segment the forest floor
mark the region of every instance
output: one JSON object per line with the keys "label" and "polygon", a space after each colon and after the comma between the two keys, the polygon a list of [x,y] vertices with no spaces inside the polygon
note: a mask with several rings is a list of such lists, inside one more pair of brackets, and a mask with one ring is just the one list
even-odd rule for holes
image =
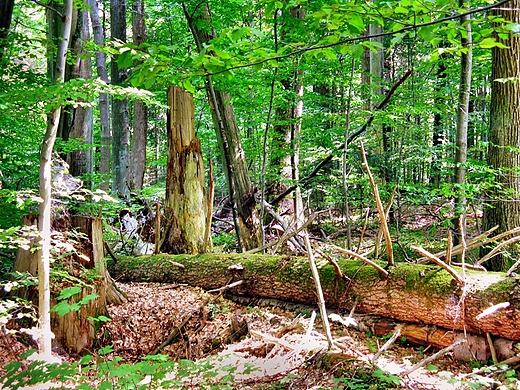
{"label": "forest floor", "polygon": [[[426,368],[421,368],[406,376],[400,374],[434,352],[428,349],[411,347],[403,340],[398,340],[372,364],[373,357],[386,340],[332,322],[331,329],[335,345],[334,350],[327,352],[327,340],[319,317],[313,322],[312,308],[300,306],[290,309],[261,304],[257,301],[248,305],[239,304],[216,293],[211,294],[200,289],[182,285],[150,283],[118,284],[129,300],[120,306],[109,306],[110,321],[100,329],[96,349],[112,345],[114,350],[102,358],[110,360],[119,355],[127,363],[139,362],[146,355],[158,353],[168,355],[172,360],[185,359],[196,362],[183,377],[186,389],[197,389],[225,383],[234,389],[456,389],[479,388],[471,374],[471,364],[455,361],[449,353],[437,359]],[[0,367],[19,356],[27,347],[4,334],[0,336]],[[78,357],[62,354],[62,359],[73,361]],[[92,378],[91,387],[96,388],[100,381]],[[478,377],[477,381],[482,384],[486,378]]]}
{"label": "forest floor", "polygon": [[[282,305],[269,300],[241,300],[218,293],[212,293],[185,285],[149,283],[118,283],[119,287],[128,298],[128,302],[109,308],[110,322],[105,323],[98,332],[97,340],[92,354],[107,361],[120,357],[123,363],[137,363],[144,357],[158,353],[167,355],[170,361],[184,362],[170,376],[178,378],[181,373],[183,388],[192,389],[207,388],[217,389],[219,385],[226,384],[232,389],[464,389],[496,388],[500,383],[495,372],[488,376],[474,374],[479,363],[456,361],[449,352],[407,375],[401,374],[435,352],[430,348],[409,346],[405,339],[398,339],[374,361],[374,356],[390,337],[377,337],[368,332],[360,332],[337,322],[331,322],[331,332],[335,347],[330,351],[320,316],[313,316],[314,307],[299,305]],[[401,228],[416,233],[412,240],[419,240],[425,248],[436,247],[440,250],[445,244],[445,230],[433,228],[442,207],[430,206],[420,209],[403,210]],[[4,334],[0,326],[0,378],[5,372],[4,367],[8,362],[20,360],[20,354],[31,347],[28,337],[20,339],[11,334]],[[313,231],[315,242],[335,240],[342,228],[336,224],[337,216],[322,217]],[[357,230],[365,233],[366,237],[375,237],[377,227],[365,231],[363,219],[360,215]],[[400,244],[403,260],[408,260],[406,250],[410,235],[402,234]],[[78,361],[79,357],[56,351],[64,361]],[[92,377],[90,385],[96,389],[101,379]],[[100,356],[98,351],[108,346],[114,349]],[[474,218],[470,226],[474,229],[478,218]],[[158,387],[150,384],[151,390]]]}

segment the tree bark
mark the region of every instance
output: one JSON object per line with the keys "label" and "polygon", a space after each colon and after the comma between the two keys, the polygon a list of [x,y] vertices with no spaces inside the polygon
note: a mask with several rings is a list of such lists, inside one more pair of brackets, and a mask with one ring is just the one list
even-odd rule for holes
{"label": "tree bark", "polygon": [[[124,198],[128,198],[130,194],[130,190],[128,181],[130,136],[128,116],[128,98],[123,99],[112,99],[112,146],[113,192]],[[126,43],[126,0],[110,0],[111,36],[112,40]],[[113,85],[121,85],[126,78],[126,69],[119,69],[116,57],[111,63],[111,80]]]}
{"label": "tree bark", "polygon": [[[212,77],[207,75],[207,93],[222,159],[230,195],[232,201],[235,220],[235,226],[240,250],[249,250],[260,246],[262,242],[261,226],[256,201],[254,195],[254,189],[251,182],[233,107],[230,103],[230,97],[228,93],[221,91],[214,87]],[[210,12],[207,4],[199,4],[191,14],[184,2],[183,4],[186,17],[199,51],[214,38],[211,23]]]}
{"label": "tree bark", "polygon": [[[101,135],[100,150],[100,158],[99,173],[104,177],[99,187],[104,190],[109,190],[109,184],[108,179],[110,172],[110,150],[111,140],[110,119],[109,98],[107,93],[100,93],[98,106],[100,114],[100,131]],[[100,47],[104,47],[104,33],[99,14],[99,10],[97,0],[87,0],[90,7],[90,14],[93,32],[93,39],[96,45]],[[109,83],[105,53],[100,50],[96,50],[96,65],[98,77],[107,84]]]}
{"label": "tree bark", "polygon": [[[129,170],[129,183],[132,190],[141,190],[143,187],[143,183],[146,164],[146,148],[147,140],[148,112],[147,107],[142,101],[134,100],[133,130],[131,160],[131,164]],[[133,41],[135,45],[139,46],[146,41],[146,36],[144,14],[144,0],[133,0],[132,5],[132,19]]]}
{"label": "tree bark", "polygon": [[[76,27],[76,31],[73,36],[71,44],[74,53],[75,59],[70,78],[79,78],[87,80],[92,78],[92,68],[90,55],[84,48],[85,42],[90,41],[90,21],[88,15],[88,11],[79,11],[78,20]],[[93,142],[93,110],[91,105],[79,105],[75,107],[71,107],[72,115],[72,124],[70,131],[64,139],[76,138],[77,139],[83,139],[83,143],[91,145]],[[91,148],[72,151],[67,157],[67,162],[70,168],[70,173],[74,176],[79,176],[93,173],[93,153]]]}
{"label": "tree bark", "polygon": [[[508,278],[501,274],[465,272],[471,288],[463,292],[447,272],[435,266],[399,263],[391,270],[388,278],[383,278],[378,271],[357,261],[338,260],[341,270],[350,280],[338,280],[333,266],[329,264],[320,265],[320,276],[327,305],[349,311],[357,299],[356,311],[388,317],[402,321],[433,325],[452,330],[464,330],[477,334],[490,333],[499,337],[515,340],[520,339],[520,287],[516,278]],[[110,271],[121,281],[145,281],[185,283],[207,289],[215,289],[229,284],[231,278],[244,282],[230,291],[236,294],[315,304],[317,300],[307,259],[256,255],[230,255],[212,254],[196,256],[181,255],[175,256],[145,256],[137,258],[123,257],[116,263],[109,266]],[[491,305],[508,301],[511,306],[484,317],[476,317]],[[171,261],[183,264],[184,269],[173,265]],[[228,267],[240,264],[244,270],[240,272],[239,267]]]}
{"label": "tree bark", "polygon": [[160,251],[167,253],[203,253],[211,250],[211,239],[206,240],[206,229],[211,227],[207,225],[208,202],[205,187],[204,167],[200,141],[195,136],[194,102],[192,96],[179,87],[170,87],[168,91],[168,104],[170,108],[168,118],[168,143],[169,147],[168,162],[168,174],[166,188],[165,211],[165,227]]}
{"label": "tree bark", "polygon": [[[487,159],[488,165],[496,172],[494,180],[496,184],[488,194],[490,198],[484,210],[483,225],[483,230],[499,225],[499,232],[507,231],[520,225],[520,177],[517,171],[520,164],[520,107],[520,86],[517,81],[520,77],[520,68],[517,63],[520,56],[520,37],[511,31],[507,40],[503,40],[496,36],[497,41],[505,44],[506,48],[492,47],[492,91],[491,95],[489,145]],[[508,7],[497,8],[493,11],[495,15],[513,23],[520,23],[520,0],[513,0],[508,3]],[[496,271],[506,271],[510,265],[508,257],[503,254],[490,259],[489,268]]]}

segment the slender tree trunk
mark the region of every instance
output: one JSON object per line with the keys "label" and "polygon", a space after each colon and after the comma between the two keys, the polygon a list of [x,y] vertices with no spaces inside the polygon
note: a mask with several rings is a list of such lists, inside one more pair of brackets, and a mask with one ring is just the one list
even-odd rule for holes
{"label": "slender tree trunk", "polygon": [[[303,98],[304,88],[302,80],[304,75],[300,68],[300,61],[296,60],[288,76],[284,78],[281,82],[284,87],[284,92],[288,97],[277,110],[277,116],[280,123],[274,127],[274,135],[271,148],[278,153],[284,152],[279,158],[272,158],[272,164],[278,171],[280,178],[268,184],[271,194],[277,196],[287,190],[291,183],[298,182],[300,178],[299,171],[299,141],[303,111]],[[280,214],[285,215],[294,220],[296,228],[303,222],[303,203],[300,190],[298,186],[294,191],[292,199],[286,199],[279,204]],[[290,10],[288,27],[282,28],[280,40],[284,40],[292,23],[295,19],[301,20],[305,18],[305,10],[301,7],[295,7]]]}
{"label": "slender tree trunk", "polygon": [[208,203],[205,188],[204,166],[200,142],[195,136],[195,125],[193,96],[178,87],[170,87],[168,91],[168,104],[170,108],[168,116],[168,143],[169,147],[168,160],[168,175],[166,187],[165,212],[165,225],[161,248],[162,253],[188,253],[195,254],[211,251],[211,246],[210,235],[206,235],[206,229],[210,228],[207,223]]}
{"label": "slender tree trunk", "polygon": [[[147,138],[148,116],[148,111],[146,105],[137,99],[134,103],[134,112],[133,131],[131,161],[129,172],[129,183],[132,189],[140,190],[143,186],[143,182],[146,163],[146,148]],[[146,36],[144,14],[144,4],[143,0],[133,0],[132,7],[132,19],[133,43],[139,46],[146,41]]]}
{"label": "slender tree trunk", "polygon": [[[490,198],[484,210],[483,229],[498,225],[501,232],[520,226],[520,177],[517,170],[520,165],[520,85],[517,81],[520,77],[520,36],[510,31],[508,39],[504,40],[497,36],[496,40],[504,44],[506,48],[492,47],[492,86],[490,112],[489,148],[487,157],[488,165],[496,171],[495,178],[496,186],[488,194]],[[513,23],[520,23],[520,0],[511,0],[506,7],[501,7],[493,11],[495,15]],[[509,269],[508,258],[504,255],[500,255],[491,259],[489,263],[490,269],[496,271]]]}
{"label": "slender tree trunk", "polygon": [[[38,227],[41,235],[41,256],[38,260],[39,317],[39,353],[44,358],[51,358],[51,341],[53,336],[51,331],[50,316],[50,243],[51,211],[51,183],[52,177],[51,172],[52,154],[60,119],[62,106],[54,109],[49,115],[47,129],[41,148],[40,163],[40,198],[39,211],[40,215]],[[63,14],[64,18],[56,60],[55,71],[55,82],[63,82],[65,75],[66,57],[69,44],[71,29],[73,6],[72,0],[64,0]]]}
{"label": "slender tree trunk", "polygon": [[[108,190],[109,186],[108,178],[110,173],[110,153],[111,143],[110,120],[109,98],[107,93],[100,93],[98,106],[100,114],[100,118],[101,136],[99,173],[103,176],[103,180],[100,186],[101,189]],[[99,10],[97,0],[87,0],[90,7],[90,13],[93,31],[93,37],[95,44],[100,47],[104,47],[104,33],[99,14]],[[109,83],[105,53],[100,50],[96,50],[96,65],[98,77],[107,84]]]}
{"label": "slender tree trunk", "polygon": [[442,149],[443,141],[445,135],[443,118],[443,114],[446,101],[446,98],[444,90],[446,85],[446,73],[447,67],[445,62],[446,58],[445,55],[440,55],[436,71],[435,93],[434,102],[433,132],[432,143],[433,154],[430,165],[430,182],[437,187],[441,181],[441,176],[440,172],[441,168],[441,164],[440,160],[444,157]]}
{"label": "slender tree trunk", "polygon": [[[465,219],[467,201],[462,188],[466,181],[467,140],[468,136],[469,107],[471,92],[472,66],[472,43],[471,18],[469,14],[461,18],[461,24],[464,26],[467,36],[462,39],[463,47],[468,50],[461,53],[461,64],[459,90],[459,97],[457,109],[457,121],[454,182],[457,187],[455,191],[459,193],[455,198],[455,214],[453,222],[455,234],[454,244],[461,243],[461,235],[465,233],[466,217]],[[458,2],[461,6],[463,2]]]}
{"label": "slender tree trunk", "polygon": [[[260,246],[262,241],[260,219],[248,170],[233,107],[229,102],[230,98],[229,94],[214,87],[212,77],[207,75],[207,91],[218,143],[220,148],[231,200],[232,200],[236,231],[240,250],[248,250]],[[207,4],[201,4],[197,7],[193,7],[194,13],[190,13],[187,6],[183,3],[185,14],[199,51],[214,37],[211,24],[210,12]]]}
{"label": "slender tree trunk", "polygon": [[[92,78],[92,68],[90,55],[84,48],[85,42],[90,41],[90,22],[87,10],[79,12],[78,19],[76,26],[76,31],[73,36],[71,44],[75,59],[70,78],[81,78],[87,80]],[[71,107],[72,115],[72,125],[67,138],[83,139],[86,144],[93,144],[93,110],[90,105],[82,106],[80,105],[76,107]],[[92,148],[84,150],[76,150],[71,152],[67,157],[67,162],[70,167],[70,173],[74,176],[78,176],[93,173],[93,157]]]}
{"label": "slender tree trunk", "polygon": [[[112,146],[113,192],[124,198],[129,198],[130,190],[128,181],[129,161],[129,152],[130,136],[128,114],[128,98],[123,99],[112,99]],[[111,33],[111,38],[115,41],[126,42],[126,0],[111,0],[110,5]],[[117,64],[117,60],[115,57],[111,63],[111,80],[113,85],[120,85],[126,79],[127,73],[125,69],[120,69]]]}

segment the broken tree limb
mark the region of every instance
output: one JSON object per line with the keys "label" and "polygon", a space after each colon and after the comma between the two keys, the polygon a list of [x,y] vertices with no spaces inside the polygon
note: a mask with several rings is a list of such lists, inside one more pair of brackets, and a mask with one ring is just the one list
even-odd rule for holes
{"label": "broken tree limb", "polygon": [[406,376],[410,374],[418,369],[431,362],[450,351],[457,347],[459,345],[465,342],[465,340],[461,340],[437,352],[431,356],[423,360],[415,365],[411,368],[401,373],[400,376]]}
{"label": "broken tree limb", "polygon": [[455,280],[460,286],[464,286],[464,281],[461,277],[454,269],[431,253],[424,249],[420,247],[414,246],[412,244],[411,248],[432,261],[452,275]]}
{"label": "broken tree limb", "polygon": [[388,277],[389,273],[389,272],[375,262],[367,258],[352,251],[335,245],[331,245],[331,247],[335,250],[347,255],[355,258],[362,261],[368,265],[372,266],[375,269],[385,277]]}
{"label": "broken tree limb", "polygon": [[[342,150],[349,144],[364,132],[367,130],[375,118],[375,114],[372,114],[367,120],[363,126],[349,136],[346,142],[342,142],[339,146],[326,157],[320,161],[309,175],[302,179],[296,184],[290,187],[271,202],[274,206],[282,200],[297,188],[297,187],[307,183],[318,174],[318,172],[332,160],[337,152]],[[384,98],[374,109],[375,112],[384,109],[399,86],[405,82],[408,77],[413,73],[412,69],[408,69],[403,75],[392,87],[386,94]]]}
{"label": "broken tree limb", "polygon": [[[486,273],[467,271],[466,282],[469,287],[464,298],[464,306],[461,302],[462,290],[445,270],[437,266],[405,263],[397,263],[386,278],[377,270],[359,261],[338,259],[338,263],[342,271],[350,280],[337,280],[334,267],[325,261],[320,261],[318,267],[326,305],[349,311],[357,298],[357,312],[373,314],[413,323],[429,324],[453,330],[466,330],[471,333],[480,334],[490,333],[496,336],[513,340],[520,340],[520,284],[516,278],[508,278],[502,273]],[[308,259],[298,257],[282,256],[231,254],[182,255],[162,255],[154,256],[126,257],[121,256],[117,264],[110,264],[111,273],[121,281],[139,281],[185,283],[207,289],[213,289],[226,285],[232,275],[228,267],[238,263],[245,269],[239,278],[245,282],[231,289],[231,293],[268,298],[274,298],[316,305],[317,300]],[[475,318],[495,302],[510,302],[511,306],[483,318]],[[182,264],[186,267],[182,269],[171,265],[165,258]]]}
{"label": "broken tree limb", "polygon": [[367,161],[366,153],[362,141],[360,141],[360,145],[363,162],[363,164],[367,172],[370,181],[378,212],[380,220],[381,227],[385,240],[386,247],[388,259],[388,266],[394,266],[393,251],[392,244],[388,227],[386,215],[385,210],[381,201],[377,185],[374,179]]}

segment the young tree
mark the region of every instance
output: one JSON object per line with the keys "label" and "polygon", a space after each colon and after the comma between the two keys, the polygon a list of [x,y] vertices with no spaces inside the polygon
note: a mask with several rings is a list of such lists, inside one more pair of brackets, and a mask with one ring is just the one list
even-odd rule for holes
{"label": "young tree", "polygon": [[[125,198],[129,198],[130,190],[128,180],[130,135],[128,115],[128,98],[118,99],[112,99],[112,148],[113,192]],[[111,39],[115,42],[126,43],[126,0],[110,0]],[[117,63],[117,57],[111,63],[111,80],[113,85],[121,85],[127,76],[126,70],[119,67]]]}
{"label": "young tree", "polygon": [[[520,85],[518,81],[520,77],[520,38],[516,32],[508,31],[506,40],[502,38],[503,33],[495,37],[502,47],[496,46],[492,48],[492,90],[491,95],[489,145],[487,159],[488,165],[496,171],[494,179],[497,185],[488,193],[490,197],[488,205],[484,208],[483,228],[488,229],[498,224],[500,233],[520,225],[520,176],[518,172],[520,165]],[[507,7],[494,8],[494,15],[516,24],[520,23],[520,0],[510,0]],[[503,271],[508,269],[508,258],[502,254],[491,259],[489,263],[489,269],[496,271]]]}
{"label": "young tree", "polygon": [[[40,158],[40,192],[41,202],[39,206],[39,221],[38,226],[41,236],[41,255],[38,260],[39,315],[39,355],[45,359],[51,358],[51,342],[52,336],[50,320],[50,252],[51,206],[51,174],[52,154],[60,119],[62,107],[60,106],[53,109],[49,115],[47,130],[42,144]],[[70,40],[73,6],[73,0],[64,0],[63,13],[63,22],[54,69],[56,82],[63,82],[65,77],[66,58]]]}
{"label": "young tree", "polygon": [[[466,15],[461,18],[461,26],[464,30],[464,35],[461,40],[463,48],[461,55],[461,62],[459,92],[459,99],[457,107],[457,125],[455,141],[455,158],[454,183],[459,187],[455,189],[458,194],[455,198],[455,217],[453,222],[455,233],[455,243],[458,244],[461,240],[461,235],[465,234],[466,219],[465,216],[467,203],[463,187],[466,182],[466,173],[468,126],[471,90],[472,68],[472,42],[471,19],[470,15]],[[458,4],[462,6],[462,0]]]}

